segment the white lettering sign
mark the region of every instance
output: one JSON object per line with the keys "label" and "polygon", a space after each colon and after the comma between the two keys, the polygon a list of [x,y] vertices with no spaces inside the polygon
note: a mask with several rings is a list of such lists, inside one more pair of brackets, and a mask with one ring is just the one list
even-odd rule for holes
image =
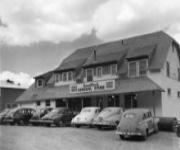
{"label": "white lettering sign", "polygon": [[115,81],[113,80],[110,80],[106,81],[99,81],[87,83],[78,84],[74,84],[70,85],[70,93],[80,93],[91,92],[100,91],[111,90],[115,89]]}

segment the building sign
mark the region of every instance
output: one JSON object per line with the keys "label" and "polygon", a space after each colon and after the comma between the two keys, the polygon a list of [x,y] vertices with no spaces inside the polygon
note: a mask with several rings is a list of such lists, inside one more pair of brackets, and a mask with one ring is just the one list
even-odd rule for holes
{"label": "building sign", "polygon": [[93,92],[100,91],[111,90],[115,89],[115,81],[113,80],[109,80],[105,81],[99,81],[87,83],[78,84],[74,84],[70,85],[70,93],[78,93]]}

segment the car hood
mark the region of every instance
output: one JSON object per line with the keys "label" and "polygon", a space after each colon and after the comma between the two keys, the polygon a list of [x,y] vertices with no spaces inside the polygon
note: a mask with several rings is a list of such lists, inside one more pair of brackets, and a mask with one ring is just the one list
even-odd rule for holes
{"label": "car hood", "polygon": [[53,119],[57,117],[62,117],[64,115],[62,114],[58,114],[48,115],[48,114],[43,117],[41,118],[45,120],[48,119]]}
{"label": "car hood", "polygon": [[95,116],[95,114],[93,113],[80,113],[79,115],[75,116],[75,119],[79,118],[84,119],[85,118],[89,119],[89,120],[94,118]]}

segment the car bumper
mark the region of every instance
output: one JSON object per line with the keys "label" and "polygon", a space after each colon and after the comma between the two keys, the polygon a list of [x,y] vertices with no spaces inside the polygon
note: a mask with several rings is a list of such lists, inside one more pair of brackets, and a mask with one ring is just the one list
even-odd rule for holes
{"label": "car bumper", "polygon": [[140,132],[126,132],[116,131],[116,134],[120,135],[129,136],[141,136],[144,135]]}
{"label": "car bumper", "polygon": [[39,120],[39,123],[44,124],[54,124],[54,121],[52,120]]}
{"label": "car bumper", "polygon": [[109,127],[107,126],[115,127],[116,125],[116,123],[112,122],[93,122],[93,125],[98,126],[106,126]]}
{"label": "car bumper", "polygon": [[12,119],[8,118],[4,118],[3,121],[3,123],[13,123],[15,121]]}

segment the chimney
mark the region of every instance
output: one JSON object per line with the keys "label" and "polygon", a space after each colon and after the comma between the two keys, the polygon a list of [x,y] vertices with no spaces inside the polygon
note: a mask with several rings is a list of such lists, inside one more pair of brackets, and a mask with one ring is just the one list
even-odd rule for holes
{"label": "chimney", "polygon": [[96,59],[96,50],[94,50],[93,53],[94,57],[94,61],[96,61],[97,57]]}

